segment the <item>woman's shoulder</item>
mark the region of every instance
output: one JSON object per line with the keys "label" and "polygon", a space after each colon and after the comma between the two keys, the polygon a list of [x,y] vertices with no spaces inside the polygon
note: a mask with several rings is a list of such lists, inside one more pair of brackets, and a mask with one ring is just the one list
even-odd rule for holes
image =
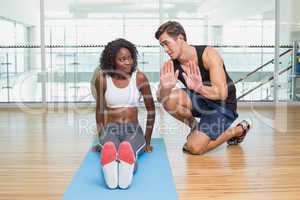
{"label": "woman's shoulder", "polygon": [[137,70],[136,73],[136,80],[138,84],[144,83],[149,81],[148,80],[145,74],[146,73],[144,73],[141,71]]}
{"label": "woman's shoulder", "polygon": [[105,87],[106,85],[106,80],[107,76],[106,78],[107,75],[101,70],[99,70],[97,75],[96,82],[96,83],[100,84],[98,83],[104,84]]}

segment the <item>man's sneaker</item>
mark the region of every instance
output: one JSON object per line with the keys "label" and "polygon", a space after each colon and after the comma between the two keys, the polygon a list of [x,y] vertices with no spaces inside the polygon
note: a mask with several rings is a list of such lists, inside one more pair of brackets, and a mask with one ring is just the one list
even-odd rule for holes
{"label": "man's sneaker", "polygon": [[231,138],[231,139],[227,141],[227,144],[230,145],[236,145],[242,142],[246,136],[251,126],[249,121],[245,120],[243,120],[238,124],[237,125],[237,126],[241,126],[243,130],[243,132],[240,136]]}

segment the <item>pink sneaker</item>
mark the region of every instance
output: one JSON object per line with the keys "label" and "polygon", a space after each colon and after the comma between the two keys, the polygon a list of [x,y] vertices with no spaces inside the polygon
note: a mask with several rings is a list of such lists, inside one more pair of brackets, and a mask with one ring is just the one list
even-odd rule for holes
{"label": "pink sneaker", "polygon": [[117,153],[115,145],[113,142],[107,142],[103,145],[101,153],[101,160],[102,168],[104,176],[105,181],[107,185],[110,189],[114,189],[117,188],[118,184],[118,170]]}
{"label": "pink sneaker", "polygon": [[118,152],[118,157],[120,162],[119,165],[119,187],[122,189],[127,189],[130,185],[132,182],[135,165],[135,156],[134,152],[130,143],[126,141],[124,141],[119,145]]}

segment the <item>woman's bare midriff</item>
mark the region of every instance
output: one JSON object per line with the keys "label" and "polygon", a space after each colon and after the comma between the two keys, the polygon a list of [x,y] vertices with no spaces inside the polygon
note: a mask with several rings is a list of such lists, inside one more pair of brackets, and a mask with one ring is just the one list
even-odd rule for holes
{"label": "woman's bare midriff", "polygon": [[106,124],[107,123],[138,123],[138,111],[137,107],[123,107],[121,108],[107,108]]}

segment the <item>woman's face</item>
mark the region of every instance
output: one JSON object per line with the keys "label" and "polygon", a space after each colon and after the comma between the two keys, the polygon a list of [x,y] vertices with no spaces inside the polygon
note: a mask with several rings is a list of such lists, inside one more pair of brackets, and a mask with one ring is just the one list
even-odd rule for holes
{"label": "woman's face", "polygon": [[133,61],[134,63],[132,56],[130,52],[127,48],[120,48],[116,56],[115,64],[116,62],[116,69],[122,72],[125,72],[126,74],[130,74],[132,69]]}

